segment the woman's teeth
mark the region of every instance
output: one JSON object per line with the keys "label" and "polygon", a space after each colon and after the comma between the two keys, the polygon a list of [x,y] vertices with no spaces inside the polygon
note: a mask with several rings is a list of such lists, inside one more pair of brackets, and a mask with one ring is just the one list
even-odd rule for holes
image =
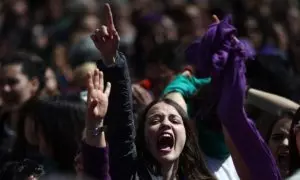
{"label": "woman's teeth", "polygon": [[159,136],[157,146],[159,151],[162,153],[169,153],[171,150],[174,144],[173,138],[172,134],[168,133],[163,133]]}
{"label": "woman's teeth", "polygon": [[159,139],[164,138],[172,138],[172,135],[168,133],[163,133],[159,138]]}

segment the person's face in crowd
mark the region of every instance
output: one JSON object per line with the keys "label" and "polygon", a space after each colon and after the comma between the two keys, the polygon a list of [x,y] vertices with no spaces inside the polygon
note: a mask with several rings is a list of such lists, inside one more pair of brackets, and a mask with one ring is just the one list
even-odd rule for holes
{"label": "person's face in crowd", "polygon": [[3,101],[3,106],[5,106],[8,108],[17,108],[19,107],[25,102],[35,95],[38,90],[39,84],[37,78],[29,79],[22,71],[22,66],[18,64],[14,64],[10,65],[7,65],[3,66],[0,70],[0,94]]}
{"label": "person's face in crowd", "polygon": [[269,0],[264,0],[264,1],[260,3],[259,8],[259,12],[263,17],[267,17],[271,15],[271,9],[270,7],[271,5]]}
{"label": "person's face in crowd", "polygon": [[48,10],[49,15],[53,20],[57,20],[57,19],[61,18],[64,12],[63,9],[64,9],[63,5],[63,1],[61,0],[48,0],[47,8],[49,8],[49,12]]}
{"label": "person's face in crowd", "polygon": [[177,27],[175,23],[171,18],[167,16],[163,16],[162,20],[161,21],[162,27],[164,28],[166,40],[177,40],[178,38],[178,36]]}
{"label": "person's face in crowd", "polygon": [[15,14],[19,16],[23,16],[27,13],[28,9],[28,6],[25,0],[18,0],[14,1],[10,1],[12,2],[12,9],[14,13]]}
{"label": "person's face in crowd", "polygon": [[286,50],[287,50],[289,42],[288,41],[287,33],[285,29],[281,24],[277,23],[275,24],[274,25],[274,29],[276,33],[279,40],[279,47],[280,49],[285,51]]}
{"label": "person's face in crowd", "polygon": [[160,96],[165,87],[169,84],[172,79],[174,78],[175,72],[168,68],[166,65],[153,63],[148,63],[146,69],[146,76],[150,81],[153,85],[151,89],[151,90],[156,97]]}
{"label": "person's face in crowd", "polygon": [[58,86],[56,77],[54,72],[51,68],[47,68],[46,72],[45,73],[45,86],[47,93],[51,95],[52,94],[56,93],[58,89]]}
{"label": "person's face in crowd", "polygon": [[176,40],[178,39],[178,35],[177,28],[175,24],[172,19],[167,16],[163,16],[160,22],[154,26],[154,35],[156,43],[160,43],[159,44],[169,40]]}
{"label": "person's face in crowd", "polygon": [[261,46],[262,40],[262,35],[260,31],[259,30],[257,21],[254,18],[250,17],[249,17],[246,22],[246,25],[248,36],[250,40],[253,44],[255,48],[259,48]]}
{"label": "person's face in crowd", "polygon": [[171,163],[175,162],[179,157],[185,145],[186,139],[186,133],[185,128],[182,117],[181,117],[176,109],[172,106],[163,102],[160,102],[155,105],[151,107],[146,116],[145,131],[145,139],[148,148],[153,157],[157,160],[160,164]]}
{"label": "person's face in crowd", "polygon": [[293,36],[297,34],[300,30],[300,22],[299,24],[300,17],[300,13],[298,8],[296,7],[290,7],[288,11],[287,18],[286,18],[288,22],[290,31],[291,31],[292,35]]}
{"label": "person's face in crowd", "polygon": [[195,28],[195,35],[198,36],[202,36],[205,31],[206,23],[207,23],[205,18],[202,14],[199,8],[195,5],[190,5],[186,7],[186,12],[188,16],[192,19],[193,24]]}
{"label": "person's face in crowd", "polygon": [[273,155],[275,158],[281,172],[282,176],[287,176],[289,172],[289,147],[288,149],[289,143],[289,131],[291,127],[292,120],[286,117],[279,120],[276,123],[273,128],[272,131],[270,139],[268,143]]}

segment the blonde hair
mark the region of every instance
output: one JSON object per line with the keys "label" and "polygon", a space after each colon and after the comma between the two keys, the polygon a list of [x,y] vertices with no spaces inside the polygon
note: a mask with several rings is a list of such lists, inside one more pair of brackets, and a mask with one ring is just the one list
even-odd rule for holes
{"label": "blonde hair", "polygon": [[86,85],[86,79],[87,75],[89,72],[93,72],[97,67],[96,63],[92,62],[87,62],[75,68],[73,73],[74,75],[73,81],[75,85],[79,86],[80,87],[85,87]]}

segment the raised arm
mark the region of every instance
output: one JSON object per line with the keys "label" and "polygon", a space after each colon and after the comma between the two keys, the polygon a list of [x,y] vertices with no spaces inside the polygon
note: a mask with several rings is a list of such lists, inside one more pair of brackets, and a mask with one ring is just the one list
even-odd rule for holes
{"label": "raised arm", "polygon": [[[280,174],[272,155],[267,145],[251,120],[247,118],[244,109],[244,98],[246,87],[245,70],[245,66],[244,62],[249,55],[249,51],[243,47],[240,41],[235,38],[236,29],[231,24],[231,19],[227,17],[227,18],[210,26],[209,30],[201,40],[193,44],[187,51],[189,60],[190,63],[195,66],[197,76],[212,76],[212,80],[214,88],[216,91],[212,100],[217,100],[218,104],[218,116],[225,130],[225,134],[229,137],[236,150],[237,151],[231,152],[234,157],[234,153],[238,152],[237,157],[241,157],[242,163],[247,167],[247,171],[250,175],[250,179],[272,179],[276,180],[281,179]],[[204,53],[204,55],[200,57],[200,53]],[[195,54],[199,56],[194,57],[192,55]]]}
{"label": "raised arm", "polygon": [[286,98],[273,94],[255,89],[251,88],[249,88],[246,98],[246,103],[249,104],[253,105],[267,112],[272,114],[277,115],[284,109],[295,111],[299,108],[299,104],[296,103]]}
{"label": "raised arm", "polygon": [[170,99],[176,102],[188,113],[189,113],[190,107],[188,107],[189,102],[186,102],[194,95],[195,95],[198,90],[205,85],[209,84],[211,80],[211,78],[207,78],[199,79],[195,78],[189,70],[185,70],[182,74],[178,75],[165,89],[163,93],[163,97],[169,99]]}
{"label": "raised arm", "polygon": [[134,174],[135,168],[136,149],[134,144],[135,134],[134,122],[132,109],[132,99],[131,84],[126,60],[124,55],[123,55],[117,51],[120,38],[115,28],[110,7],[107,3],[105,6],[106,24],[101,26],[101,28],[96,30],[94,34],[91,37],[95,45],[101,53],[103,60],[98,62],[98,67],[105,75],[105,81],[111,82],[112,86],[109,101],[108,111],[104,122],[107,124],[107,131],[110,159],[110,172],[112,179],[130,179],[132,174]]}
{"label": "raised arm", "polygon": [[[184,90],[178,88],[181,85],[177,83],[173,81],[174,82],[171,82],[164,91],[163,93],[163,97],[167,99],[170,99],[177,103],[187,112],[188,112],[188,109],[187,104],[184,98],[183,93],[184,95]],[[179,76],[182,76],[184,78],[190,77],[191,75],[192,74],[188,71],[186,71],[180,75],[175,79],[175,81],[179,78],[180,78]],[[171,84],[173,83],[174,85]],[[196,92],[191,92],[194,93]],[[178,87],[176,87],[177,85]],[[171,86],[173,87],[170,87]]]}
{"label": "raised arm", "polygon": [[108,99],[110,92],[111,86],[108,82],[105,89],[104,88],[103,72],[102,74],[98,69],[94,72],[88,74],[87,84],[88,90],[87,103],[88,111],[85,126],[85,141],[82,145],[83,167],[85,173],[90,176],[98,180],[110,180],[109,171],[109,166],[108,149],[106,143],[105,137],[105,133],[103,123],[104,118],[107,112],[108,103]]}
{"label": "raised arm", "polygon": [[[225,66],[221,74],[222,78],[221,83],[222,90],[218,106],[218,116],[222,123],[226,133],[232,143],[232,147],[238,151],[231,152],[233,156],[241,158],[242,163],[247,170],[239,173],[241,177],[249,177],[249,179],[272,179],[276,180],[281,179],[280,173],[277,167],[274,159],[267,145],[256,128],[252,120],[248,119],[244,109],[244,97],[246,88],[245,67],[244,61],[246,60],[246,56],[240,51],[243,51],[242,47],[237,39],[233,38],[232,43],[232,48],[228,52],[229,55]],[[242,176],[246,174],[250,176]],[[240,170],[242,169],[238,168],[236,169]]]}

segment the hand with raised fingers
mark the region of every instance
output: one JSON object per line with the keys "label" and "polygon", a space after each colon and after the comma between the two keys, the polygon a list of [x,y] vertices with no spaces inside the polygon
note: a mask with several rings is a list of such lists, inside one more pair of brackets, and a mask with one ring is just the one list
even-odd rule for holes
{"label": "hand with raised fingers", "polygon": [[100,28],[95,30],[94,34],[90,35],[95,45],[100,52],[106,65],[110,65],[114,63],[115,62],[115,58],[117,51],[120,39],[120,38],[116,29],[113,21],[113,17],[110,6],[109,4],[105,4],[104,10],[106,23],[102,25],[101,26]]}
{"label": "hand with raised fingers", "polygon": [[94,128],[99,126],[99,124],[103,123],[103,119],[105,116],[107,112],[109,95],[110,95],[111,85],[109,82],[105,85],[107,86],[105,88],[104,85],[103,73],[97,69],[92,73],[88,73],[87,84],[88,89],[87,102],[88,111],[86,123],[86,127],[89,128]]}

